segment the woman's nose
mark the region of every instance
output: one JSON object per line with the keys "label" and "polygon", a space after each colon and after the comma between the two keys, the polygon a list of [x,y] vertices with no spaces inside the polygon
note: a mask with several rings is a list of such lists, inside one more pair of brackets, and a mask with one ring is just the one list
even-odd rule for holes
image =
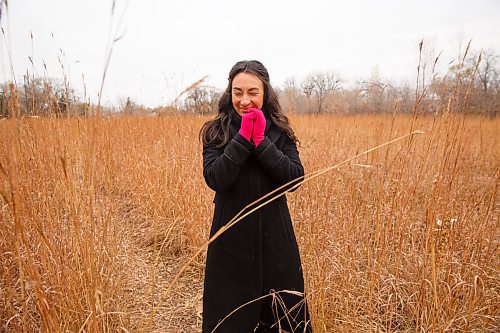
{"label": "woman's nose", "polygon": [[250,101],[248,97],[244,96],[240,101],[240,104],[245,105],[249,104]]}

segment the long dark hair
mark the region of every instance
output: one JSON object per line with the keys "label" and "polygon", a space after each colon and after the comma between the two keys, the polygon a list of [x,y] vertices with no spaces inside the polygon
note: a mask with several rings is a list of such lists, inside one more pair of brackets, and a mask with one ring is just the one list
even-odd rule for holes
{"label": "long dark hair", "polygon": [[243,72],[252,74],[258,77],[264,85],[264,91],[263,112],[268,115],[273,123],[280,128],[296,143],[298,142],[293,130],[290,125],[288,119],[283,112],[278,100],[278,97],[271,85],[269,75],[267,70],[261,62],[254,60],[249,61],[241,61],[236,63],[232,68],[229,74],[227,87],[219,100],[218,107],[218,115],[213,119],[208,121],[202,126],[199,136],[203,144],[214,144],[218,147],[224,146],[231,140],[230,135],[230,126],[231,120],[237,116],[236,111],[233,109],[231,93],[233,79],[238,74]]}

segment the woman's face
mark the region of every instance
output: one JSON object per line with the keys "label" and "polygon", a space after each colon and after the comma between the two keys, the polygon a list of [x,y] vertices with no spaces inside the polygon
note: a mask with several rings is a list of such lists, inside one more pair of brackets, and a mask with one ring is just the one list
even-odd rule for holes
{"label": "woman's face", "polygon": [[235,76],[232,82],[231,92],[232,98],[232,103],[234,108],[238,114],[242,115],[245,110],[252,108],[262,109],[264,97],[264,86],[261,80],[253,74],[242,72]]}

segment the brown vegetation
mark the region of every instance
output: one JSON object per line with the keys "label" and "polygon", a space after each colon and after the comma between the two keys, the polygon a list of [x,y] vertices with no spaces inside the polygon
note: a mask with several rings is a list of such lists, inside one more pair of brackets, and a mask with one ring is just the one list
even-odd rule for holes
{"label": "brown vegetation", "polygon": [[[183,263],[207,240],[212,207],[212,192],[205,186],[201,173],[201,148],[195,137],[205,118],[185,116],[166,116],[157,118],[7,119],[0,121],[0,277],[0,331],[97,332],[120,331],[197,332],[200,326],[200,300],[204,258],[197,258],[170,293],[164,294],[165,288]],[[316,332],[361,332],[469,331],[496,332],[499,326],[500,279],[498,186],[500,175],[498,149],[499,120],[446,113],[438,116],[372,115],[337,116],[329,115],[290,117],[302,144],[300,154],[308,173],[335,164],[369,148],[416,129],[424,130],[425,134],[382,148],[303,185],[289,200],[303,261],[311,312]],[[162,306],[155,308],[153,326],[149,327],[148,317],[154,304]]]}
{"label": "brown vegetation", "polygon": [[[368,149],[419,129],[425,133],[380,148],[306,183],[288,198],[304,265],[307,295],[316,332],[497,332],[500,325],[500,241],[498,189],[500,178],[498,149],[500,78],[496,65],[497,56],[487,53],[464,58],[445,77],[426,80],[420,66],[415,94],[406,88],[395,88],[376,75],[349,90],[340,89],[337,75],[313,74],[300,87],[291,78],[281,92],[281,102],[286,110],[298,112],[289,116],[301,142],[300,153],[307,174],[338,164]],[[122,104],[123,117],[106,117],[107,113],[79,101],[67,83],[57,86],[49,82],[27,77],[23,86],[2,85],[0,95],[0,133],[0,332],[197,332],[200,328],[204,257],[192,256],[207,244],[213,194],[204,183],[201,170],[201,147],[195,138],[206,117],[178,116],[178,104],[148,111],[127,98]],[[186,90],[185,113],[214,112],[217,91],[204,91],[200,81]],[[131,117],[155,112],[163,117]],[[178,271],[184,271],[179,280],[173,281]],[[42,119],[22,116],[50,116]]]}

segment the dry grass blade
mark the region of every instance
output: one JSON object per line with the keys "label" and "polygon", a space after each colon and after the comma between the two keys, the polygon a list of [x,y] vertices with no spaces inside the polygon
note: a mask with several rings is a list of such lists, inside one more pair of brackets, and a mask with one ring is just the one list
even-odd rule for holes
{"label": "dry grass blade", "polygon": [[188,92],[200,86],[208,77],[209,76],[205,76],[190,85],[177,95],[171,104],[171,105],[175,105],[182,96]]}

